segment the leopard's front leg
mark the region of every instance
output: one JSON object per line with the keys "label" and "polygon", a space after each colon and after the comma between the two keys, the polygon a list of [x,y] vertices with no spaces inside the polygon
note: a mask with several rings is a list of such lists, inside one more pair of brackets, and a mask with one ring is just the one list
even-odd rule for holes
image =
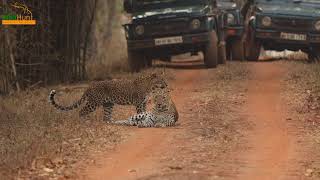
{"label": "leopard's front leg", "polygon": [[103,105],[104,114],[104,118],[103,120],[108,123],[112,122],[112,113],[114,104],[109,102],[104,102]]}
{"label": "leopard's front leg", "polygon": [[143,128],[154,127],[155,123],[155,121],[156,117],[151,113],[144,113],[145,115],[144,119],[142,121],[138,121],[138,126],[139,128]]}
{"label": "leopard's front leg", "polygon": [[146,107],[147,103],[145,99],[144,101],[136,105],[136,110],[138,114],[145,112],[146,112]]}

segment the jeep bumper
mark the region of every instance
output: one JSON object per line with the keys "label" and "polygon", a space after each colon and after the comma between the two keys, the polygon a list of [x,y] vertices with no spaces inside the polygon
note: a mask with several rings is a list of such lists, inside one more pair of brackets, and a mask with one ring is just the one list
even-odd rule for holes
{"label": "jeep bumper", "polygon": [[[182,35],[176,35],[182,37],[182,43],[173,44],[163,45],[156,45],[155,43],[155,39],[159,38],[157,37],[148,39],[138,40],[127,40],[127,45],[129,50],[135,50],[152,48],[176,46],[180,46],[196,44],[203,44],[209,41],[209,33],[207,32],[203,33],[192,34]],[[161,38],[170,38],[170,36],[168,37],[158,37]]]}
{"label": "jeep bumper", "polygon": [[225,30],[225,36],[226,38],[233,37],[240,37],[242,36],[244,31],[244,27],[240,26],[236,26],[238,27],[226,27]]}
{"label": "jeep bumper", "polygon": [[[281,43],[298,44],[313,44],[320,43],[320,33],[303,32],[289,31],[284,31],[270,30],[260,29],[256,29],[255,33],[255,37],[263,41],[267,41],[270,40]],[[306,40],[301,40],[283,39],[281,36],[282,31],[284,33],[301,34],[299,35],[306,35]]]}

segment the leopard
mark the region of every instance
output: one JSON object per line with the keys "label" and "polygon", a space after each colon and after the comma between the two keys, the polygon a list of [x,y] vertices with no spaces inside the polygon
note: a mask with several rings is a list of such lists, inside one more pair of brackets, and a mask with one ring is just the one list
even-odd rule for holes
{"label": "leopard", "polygon": [[80,109],[79,114],[80,117],[87,117],[90,113],[94,112],[97,108],[102,106],[104,113],[103,120],[109,123],[112,121],[112,113],[114,105],[132,105],[136,107],[137,113],[142,113],[146,111],[146,105],[150,94],[162,89],[168,89],[168,84],[166,80],[162,75],[156,73],[152,73],[148,74],[141,75],[131,80],[127,79],[116,79],[94,82],[86,89],[80,99],[76,101],[72,104],[68,106],[63,106],[58,104],[55,100],[56,90],[51,90],[49,97],[49,102],[57,109],[61,111],[70,111],[78,108],[85,103],[85,105]]}
{"label": "leopard", "polygon": [[154,105],[151,111],[144,112],[136,114],[132,116],[125,120],[122,120],[114,121],[111,123],[115,125],[130,126],[136,126],[140,128],[148,128],[153,127],[157,128],[162,127],[171,127],[175,125],[179,118],[179,115],[176,107],[174,102],[172,101],[169,90],[165,89],[152,94],[152,98],[154,102]]}

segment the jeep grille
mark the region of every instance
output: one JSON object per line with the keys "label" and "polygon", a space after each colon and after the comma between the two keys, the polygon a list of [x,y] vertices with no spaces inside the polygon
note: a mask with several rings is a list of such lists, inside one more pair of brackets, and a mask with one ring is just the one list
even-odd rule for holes
{"label": "jeep grille", "polygon": [[189,24],[189,19],[187,18],[180,18],[178,19],[170,20],[166,20],[156,21],[146,25],[146,35],[149,36],[157,36],[166,35],[177,34],[185,32],[190,31]]}
{"label": "jeep grille", "polygon": [[272,27],[279,29],[286,29],[300,31],[302,30],[303,31],[314,29],[313,26],[313,20],[304,18],[294,18],[282,17],[278,17],[274,18],[273,16],[272,21]]}

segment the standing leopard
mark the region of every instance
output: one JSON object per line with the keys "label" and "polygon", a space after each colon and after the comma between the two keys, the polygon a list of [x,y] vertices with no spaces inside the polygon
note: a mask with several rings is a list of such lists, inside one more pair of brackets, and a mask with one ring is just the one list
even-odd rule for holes
{"label": "standing leopard", "polygon": [[158,91],[153,94],[154,106],[151,112],[147,112],[139,113],[135,115],[132,116],[126,120],[115,121],[111,124],[120,125],[134,126],[143,127],[165,127],[174,126],[177,121],[178,121],[179,115],[175,105],[170,96],[169,91],[165,90],[162,90]]}
{"label": "standing leopard", "polygon": [[115,104],[122,105],[133,105],[136,107],[137,113],[141,113],[146,111],[146,106],[147,98],[149,94],[160,89],[166,89],[168,86],[166,80],[160,75],[154,73],[152,74],[140,76],[132,80],[121,79],[113,80],[108,80],[94,83],[87,88],[80,99],[69,106],[62,106],[56,103],[55,98],[56,91],[54,90],[51,91],[49,97],[49,102],[56,108],[63,111],[69,111],[78,108],[82,103],[86,102],[85,106],[80,110],[79,115],[81,117],[85,116],[94,111],[100,106],[102,106],[104,110],[104,120],[108,122],[112,121],[112,109]]}

